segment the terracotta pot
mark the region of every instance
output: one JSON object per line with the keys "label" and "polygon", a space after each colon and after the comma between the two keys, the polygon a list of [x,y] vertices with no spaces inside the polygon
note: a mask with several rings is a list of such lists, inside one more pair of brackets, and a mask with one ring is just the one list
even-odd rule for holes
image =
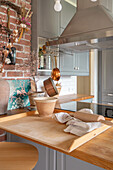
{"label": "terracotta pot", "polygon": [[6,113],[7,109],[8,103],[9,98],[10,90],[9,84],[6,80],[2,79],[2,75],[0,72],[0,114],[2,114]]}
{"label": "terracotta pot", "polygon": [[34,100],[36,104],[37,110],[39,114],[40,117],[43,117],[52,116],[55,106],[57,99],[58,98],[52,97],[37,97],[39,98],[34,98]]}
{"label": "terracotta pot", "polygon": [[36,105],[34,99],[34,98],[39,97],[44,97],[45,93],[44,91],[40,91],[38,92],[33,92],[28,94],[30,103],[31,106],[35,106]]}

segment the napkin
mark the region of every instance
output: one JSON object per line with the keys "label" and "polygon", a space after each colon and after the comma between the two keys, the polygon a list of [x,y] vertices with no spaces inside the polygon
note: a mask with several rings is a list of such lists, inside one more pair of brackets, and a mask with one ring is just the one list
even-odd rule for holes
{"label": "napkin", "polygon": [[[67,127],[68,128],[64,129],[64,132],[66,132],[74,134],[78,136],[80,136],[84,135],[89,132],[90,132],[95,129],[101,127],[101,123],[99,122],[84,122],[76,118],[71,116],[68,113],[62,112],[58,113],[55,114],[55,118],[58,122],[62,123],[66,123]],[[93,114],[93,111],[90,109],[82,109],[80,110],[79,111],[79,112],[83,112],[87,114],[88,113]]]}

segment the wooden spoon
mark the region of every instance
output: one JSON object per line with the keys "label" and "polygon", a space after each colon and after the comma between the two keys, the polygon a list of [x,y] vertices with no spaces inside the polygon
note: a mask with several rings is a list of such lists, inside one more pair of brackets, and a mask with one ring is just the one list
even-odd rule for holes
{"label": "wooden spoon", "polygon": [[55,67],[52,71],[51,76],[53,80],[58,81],[59,81],[60,77],[60,71],[57,67],[57,56],[55,56]]}

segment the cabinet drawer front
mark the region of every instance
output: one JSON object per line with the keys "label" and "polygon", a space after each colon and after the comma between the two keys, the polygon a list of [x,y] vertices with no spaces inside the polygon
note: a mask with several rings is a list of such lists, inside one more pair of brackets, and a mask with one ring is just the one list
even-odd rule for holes
{"label": "cabinet drawer front", "polygon": [[110,93],[109,95],[102,95],[102,101],[106,101],[112,103],[113,103],[113,97]]}

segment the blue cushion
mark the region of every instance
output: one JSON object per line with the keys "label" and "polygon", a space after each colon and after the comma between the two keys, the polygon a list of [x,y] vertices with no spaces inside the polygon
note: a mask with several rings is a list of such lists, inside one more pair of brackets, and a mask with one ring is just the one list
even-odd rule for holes
{"label": "blue cushion", "polygon": [[29,79],[24,80],[24,79],[22,80],[7,80],[10,86],[10,95],[8,105],[8,110],[16,109],[18,108],[22,108],[30,105],[28,94],[28,93],[31,88],[31,84]]}

